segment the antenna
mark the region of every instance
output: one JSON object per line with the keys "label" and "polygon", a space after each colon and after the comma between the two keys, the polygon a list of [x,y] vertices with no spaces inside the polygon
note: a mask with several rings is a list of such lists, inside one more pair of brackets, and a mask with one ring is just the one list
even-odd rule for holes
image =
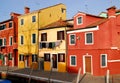
{"label": "antenna", "polygon": [[110,4],[112,7],[113,2],[114,1],[110,0]]}
{"label": "antenna", "polygon": [[85,4],[85,12],[88,13],[88,6],[89,5]]}

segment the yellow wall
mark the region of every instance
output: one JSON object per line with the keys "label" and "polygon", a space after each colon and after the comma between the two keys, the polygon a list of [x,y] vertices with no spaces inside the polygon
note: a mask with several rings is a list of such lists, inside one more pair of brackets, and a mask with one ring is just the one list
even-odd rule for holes
{"label": "yellow wall", "polygon": [[[54,49],[46,48],[39,49],[39,57],[44,57],[44,53],[50,53],[51,56],[53,54],[64,53],[66,58],[66,38],[63,40],[62,41],[59,46],[55,47]],[[65,33],[65,28],[67,27],[63,27],[59,28],[55,28],[51,29],[41,30],[39,32],[39,42],[41,42],[41,34],[43,33],[47,33],[47,41],[45,42],[54,42],[58,41],[57,38],[57,31],[64,31]],[[60,72],[66,72],[66,59],[65,57],[65,62],[58,62],[58,66],[57,71]],[[44,60],[44,70],[49,71],[51,66],[51,62],[45,62]],[[65,34],[64,36],[66,37]]]}
{"label": "yellow wall", "polygon": [[[66,19],[66,9],[65,12],[63,13],[61,12],[61,8],[67,9],[66,8],[65,5],[61,4],[57,5],[56,5],[42,9],[35,11],[32,12],[27,14],[22,14],[24,15],[19,16],[18,21],[18,55],[21,54],[38,54],[38,28],[40,28],[45,26],[60,19],[62,16],[62,19]],[[32,44],[31,41],[31,36],[33,33],[36,34],[37,39],[36,37],[37,44],[36,42],[36,44]],[[23,35],[24,37],[24,44],[22,45],[20,45],[20,36]],[[33,23],[32,20],[32,16],[36,16],[36,22]],[[24,25],[20,25],[20,20],[23,19],[24,19]],[[24,66],[20,65],[20,62],[18,66],[18,68],[19,67],[23,66],[22,67]],[[31,63],[31,62],[32,61],[28,62]],[[19,61],[19,56],[18,59]]]}

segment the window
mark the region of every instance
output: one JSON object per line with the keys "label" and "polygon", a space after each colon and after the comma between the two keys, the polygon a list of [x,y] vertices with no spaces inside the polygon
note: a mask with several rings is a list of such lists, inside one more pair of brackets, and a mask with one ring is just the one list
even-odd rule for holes
{"label": "window", "polygon": [[0,45],[1,47],[3,43],[3,39],[0,39]]}
{"label": "window", "polygon": [[24,55],[22,54],[20,54],[19,59],[20,61],[24,61]]}
{"label": "window", "polygon": [[61,12],[64,13],[66,9],[65,8],[61,8]]}
{"label": "window", "polygon": [[57,40],[64,40],[64,31],[57,31]]}
{"label": "window", "polygon": [[32,16],[32,22],[36,22],[36,16]]}
{"label": "window", "polygon": [[86,39],[85,37],[86,41],[85,39],[85,44],[93,44],[93,33],[91,31],[90,33],[86,33]]}
{"label": "window", "polygon": [[24,19],[21,19],[21,25],[24,25]]}
{"label": "window", "polygon": [[10,37],[9,45],[11,46],[13,43],[13,39],[14,38]]}
{"label": "window", "polygon": [[3,29],[5,29],[6,28],[6,24],[3,24]]}
{"label": "window", "polygon": [[8,59],[11,60],[12,60],[12,53],[9,53],[8,55]]}
{"label": "window", "polygon": [[20,38],[20,44],[23,45],[24,43],[24,37],[22,35]]}
{"label": "window", "polygon": [[37,62],[37,54],[32,54],[32,62]]}
{"label": "window", "polygon": [[47,33],[42,33],[41,36],[41,41],[47,41]]}
{"label": "window", "polygon": [[77,24],[79,24],[77,25],[82,24],[82,17],[78,17],[77,20]]}
{"label": "window", "polygon": [[45,53],[44,56],[44,61],[50,61],[50,53]]}
{"label": "window", "polygon": [[76,56],[75,55],[71,55],[70,58],[70,66],[76,66]]}
{"label": "window", "polygon": [[107,67],[107,54],[101,54],[101,67]]}
{"label": "window", "polygon": [[70,45],[74,45],[76,42],[76,38],[74,34],[71,34],[70,37]]}
{"label": "window", "polygon": [[65,54],[63,53],[59,53],[58,56],[58,62],[65,62]]}
{"label": "window", "polygon": [[4,38],[4,41],[3,46],[6,46],[6,38]]}
{"label": "window", "polygon": [[32,34],[32,43],[35,44],[36,42],[36,34]]}
{"label": "window", "polygon": [[13,27],[12,26],[12,22],[9,22],[9,28]]}

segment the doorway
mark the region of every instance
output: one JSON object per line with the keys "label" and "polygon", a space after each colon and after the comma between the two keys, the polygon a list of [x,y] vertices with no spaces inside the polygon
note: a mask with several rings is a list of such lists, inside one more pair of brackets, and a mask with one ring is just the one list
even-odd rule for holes
{"label": "doorway", "polygon": [[52,61],[51,59],[52,63],[52,68],[53,70],[57,70],[57,65],[58,59],[57,54],[52,54]]}
{"label": "doorway", "polygon": [[92,75],[92,56],[84,56],[84,73],[91,73]]}

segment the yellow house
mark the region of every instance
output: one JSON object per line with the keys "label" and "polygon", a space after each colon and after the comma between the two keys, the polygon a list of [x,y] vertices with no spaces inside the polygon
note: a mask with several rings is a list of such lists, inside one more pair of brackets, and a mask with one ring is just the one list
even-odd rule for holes
{"label": "yellow house", "polygon": [[36,69],[38,68],[38,40],[39,36],[38,38],[38,29],[56,21],[56,20],[61,19],[65,20],[66,18],[66,7],[65,5],[60,3],[61,4],[57,4],[49,7],[44,8],[31,12],[30,13],[30,8],[26,7],[25,6],[24,13],[24,14],[18,17],[18,56],[19,56],[18,58],[19,62],[18,66],[19,68],[23,68],[32,67]]}
{"label": "yellow house", "polygon": [[68,23],[67,21],[59,20],[55,22],[40,29],[39,30],[39,56],[42,58],[44,58],[44,70],[46,71],[50,71],[52,69],[54,71],[62,72],[66,72],[66,61],[67,63],[66,58],[66,30],[70,29],[70,28],[74,26],[70,24],[72,23]]}

